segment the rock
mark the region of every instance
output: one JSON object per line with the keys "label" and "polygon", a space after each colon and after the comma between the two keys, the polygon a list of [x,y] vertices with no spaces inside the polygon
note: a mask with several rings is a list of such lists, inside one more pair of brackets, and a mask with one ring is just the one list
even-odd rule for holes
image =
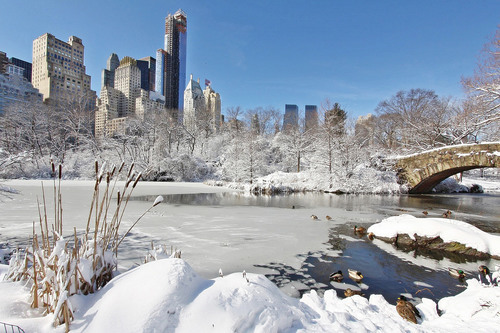
{"label": "rock", "polygon": [[498,259],[498,256],[492,256],[488,253],[481,252],[476,249],[466,246],[458,242],[444,242],[439,236],[430,238],[430,237],[416,235],[415,233],[413,238],[406,234],[399,234],[395,237],[390,238],[386,237],[380,237],[374,234],[374,237],[388,243],[390,243],[403,250],[417,250],[438,256],[453,257],[457,255],[474,259],[482,259],[482,260],[491,258]]}

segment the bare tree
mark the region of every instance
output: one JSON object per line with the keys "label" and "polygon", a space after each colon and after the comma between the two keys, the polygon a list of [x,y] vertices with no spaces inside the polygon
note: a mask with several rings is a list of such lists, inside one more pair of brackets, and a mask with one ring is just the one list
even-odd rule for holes
{"label": "bare tree", "polygon": [[[497,130],[500,119],[500,25],[499,25],[494,36],[489,43],[487,43],[481,53],[478,65],[472,77],[462,79],[462,84],[468,95],[467,99],[461,113],[456,121],[456,125],[460,131],[457,135],[457,139],[462,139],[470,136],[477,137],[491,129]],[[496,139],[500,138],[500,134],[496,130]]]}
{"label": "bare tree", "polygon": [[[406,151],[415,151],[445,145],[451,143],[447,136],[447,131],[452,113],[452,105],[449,98],[439,98],[435,92],[431,90],[419,89],[412,89],[408,91],[400,91],[387,100],[380,102],[375,111],[379,117],[378,125],[386,129],[385,134],[392,133],[387,139],[393,149],[396,141],[399,147]],[[385,119],[390,122],[390,127],[383,123]],[[397,137],[392,137],[395,133]]]}

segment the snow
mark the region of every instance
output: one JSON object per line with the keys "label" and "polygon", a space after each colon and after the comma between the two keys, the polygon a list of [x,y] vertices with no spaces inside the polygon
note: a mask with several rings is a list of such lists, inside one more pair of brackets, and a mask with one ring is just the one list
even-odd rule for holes
{"label": "snow", "polygon": [[446,218],[418,218],[404,213],[403,215],[390,217],[369,227],[367,231],[373,233],[377,236],[390,238],[394,237],[398,234],[407,234],[410,238],[415,239],[414,234],[431,238],[439,236],[445,242],[458,242],[482,252],[488,253],[496,256],[500,256],[500,236],[492,235],[485,232],[465,222]]}
{"label": "snow", "polygon": [[[236,256],[231,249],[242,248],[248,251],[265,246],[262,256],[291,264],[297,257],[277,257],[276,249],[269,246],[273,239],[266,240],[259,238],[269,234],[284,239],[300,253],[311,249],[311,239],[317,237],[316,233],[307,233],[313,227],[326,233],[340,215],[332,214],[334,221],[319,223],[299,216],[310,217],[311,211],[304,209],[294,211],[294,216],[283,214],[283,209],[266,209],[273,219],[273,225],[262,227],[265,222],[250,213],[261,207],[232,207],[226,210],[218,227],[203,226],[206,210],[215,208],[197,207],[197,212],[187,212],[174,206],[162,204],[155,208],[141,227],[146,236],[149,228],[158,228],[155,219],[164,224],[164,215],[178,219],[192,222],[178,224],[170,217],[166,230],[176,237],[183,234],[193,238],[193,248],[185,249],[195,253],[191,258],[198,263],[213,255],[208,249],[224,244],[224,257],[216,258],[226,275],[216,278],[219,267],[204,268],[203,275],[192,268],[189,260],[171,258],[153,261],[118,275],[106,286],[93,295],[75,295],[70,297],[72,307],[75,311],[75,318],[71,326],[71,332],[203,332],[211,330],[221,332],[247,331],[262,332],[370,332],[374,331],[391,332],[491,332],[500,326],[500,288],[481,284],[474,279],[468,280],[468,288],[461,294],[438,301],[442,316],[438,315],[435,302],[424,297],[417,306],[423,318],[417,326],[404,320],[397,314],[394,306],[380,295],[371,295],[369,299],[359,296],[344,298],[333,289],[327,290],[322,297],[312,290],[299,298],[289,297],[263,275],[255,273],[256,268],[243,257]],[[22,283],[2,281],[0,285],[0,317],[2,322],[18,325],[28,332],[64,332],[64,326],[53,328],[51,315],[44,317],[38,310],[29,308],[29,287]],[[417,219],[407,214],[393,218],[406,221],[417,234],[441,235],[457,241],[466,233],[477,247],[481,244],[494,254],[500,244],[498,237],[478,232],[463,222],[449,219],[431,218]],[[138,194],[158,195],[178,192],[181,187],[185,193],[226,191],[226,189],[179,183],[138,186],[136,190]],[[63,201],[66,186],[73,190],[66,216],[71,222],[82,219],[75,209],[88,201],[91,193],[88,189],[91,182],[63,181]],[[1,205],[5,215],[17,220],[30,209],[37,210],[32,202],[35,191],[23,181],[10,181],[9,186],[18,183],[21,192],[31,192],[20,204],[16,202],[12,211],[8,209],[12,202]],[[243,213],[255,219],[255,231],[232,224]],[[302,242],[297,242],[295,236],[282,233],[282,223],[295,223]],[[224,264],[239,260],[247,272],[245,278],[242,271],[226,269]],[[382,227],[388,234],[400,231],[399,223]],[[360,289],[358,285],[331,284],[338,289]],[[22,223],[11,226],[7,222],[1,226],[3,233],[10,228],[19,230]],[[131,202],[131,206],[143,207],[151,203]],[[304,289],[301,284],[288,284],[287,288]],[[26,223],[21,229],[30,232],[33,224]],[[0,280],[6,271],[6,265],[0,265]],[[500,268],[496,267],[491,277],[500,276]],[[390,218],[382,221],[379,225],[387,224]],[[34,181],[33,186],[39,187],[40,181]],[[234,235],[231,239],[226,238],[225,233]],[[417,285],[424,286],[424,282],[414,281]],[[248,242],[249,235],[257,240]],[[81,269],[88,270],[83,261]],[[314,211],[322,216],[327,212]],[[409,255],[408,261],[416,260]],[[392,249],[401,255],[407,255]]]}
{"label": "snow", "polygon": [[[462,147],[473,146],[477,145],[479,143],[465,143],[461,144],[453,145],[451,146],[439,147],[412,154],[400,156],[395,156],[391,158],[396,159],[398,159],[410,157],[419,155],[432,152],[436,152],[442,150],[451,150]],[[500,142],[495,141],[493,142],[480,142],[480,144],[490,144],[494,145],[495,144],[499,144]],[[456,154],[459,156],[466,156],[470,154],[468,154]]]}
{"label": "snow", "polygon": [[[212,279],[204,279],[197,274],[188,263],[181,259],[170,258],[147,263],[116,277],[107,285],[95,294],[86,296],[78,295],[72,296],[70,300],[75,311],[75,319],[71,326],[71,332],[236,332],[378,332],[444,332],[448,331],[471,332],[491,332],[500,326],[500,287],[485,286],[473,279],[467,280],[468,288],[459,295],[442,299],[438,304],[443,314],[439,317],[434,301],[425,298],[417,306],[423,318],[417,325],[404,321],[397,313],[394,305],[389,304],[381,295],[372,295],[369,299],[359,296],[340,298],[333,289],[327,291],[322,298],[314,291],[307,293],[300,299],[289,297],[284,294],[263,275],[239,272]],[[28,306],[28,288],[22,284],[2,281],[0,285],[0,317],[2,321],[21,326],[25,331],[50,332],[63,332],[63,326],[52,328],[50,320]],[[0,273],[5,267],[0,266]]]}

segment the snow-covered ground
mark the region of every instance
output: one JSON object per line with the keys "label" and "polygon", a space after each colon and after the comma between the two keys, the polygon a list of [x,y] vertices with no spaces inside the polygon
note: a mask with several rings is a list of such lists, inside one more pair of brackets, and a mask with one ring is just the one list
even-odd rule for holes
{"label": "snow-covered ground", "polygon": [[[358,296],[345,299],[337,296],[335,290],[329,290],[321,297],[314,290],[298,298],[290,298],[260,273],[245,253],[249,251],[261,253],[259,260],[283,262],[293,266],[300,263],[293,253],[305,253],[312,250],[327,250],[317,238],[318,232],[327,234],[332,225],[346,223],[346,210],[326,209],[302,209],[251,207],[225,207],[223,211],[213,206],[183,206],[162,204],[153,209],[138,226],[126,247],[134,247],[134,243],[149,243],[153,228],[163,230],[175,248],[175,238],[183,238],[183,260],[169,259],[152,262],[122,273],[96,294],[88,296],[73,296],[71,301],[76,312],[72,332],[173,332],[214,331],[223,332],[246,331],[269,332],[395,331],[422,332],[494,332],[500,325],[500,287],[484,286],[472,279],[468,281],[468,287],[462,294],[441,300],[438,305],[443,314],[438,316],[435,302],[424,298],[418,307],[424,317],[417,325],[404,321],[389,302],[380,295],[371,295],[369,299]],[[8,194],[9,198],[0,198],[1,217],[0,232],[5,235],[30,235],[37,214],[36,196],[41,197],[40,181],[8,181],[4,185],[15,189],[21,194]],[[63,332],[63,327],[53,328],[51,316],[44,317],[36,310],[29,308],[29,289],[22,283],[0,282],[0,321],[21,326],[27,332]],[[92,191],[92,182],[68,181],[63,185],[64,223],[70,233],[74,225],[80,230],[84,228]],[[186,183],[141,183],[135,191],[136,195],[163,195],[171,193],[211,193],[228,191],[227,189]],[[130,201],[128,209],[131,213],[124,221],[124,228],[128,227],[152,202]],[[330,213],[335,219],[328,224],[312,221],[309,217],[312,212],[322,217]],[[119,254],[119,262],[129,259],[130,248]],[[252,220],[251,227],[237,223],[243,218]],[[229,274],[215,279],[219,267]],[[50,193],[51,182],[45,182],[46,193]],[[264,212],[254,213],[263,209],[270,219],[261,219]],[[0,266],[0,275],[5,272],[6,266]],[[295,251],[287,251],[281,247],[292,247]],[[217,224],[207,223],[207,216]],[[247,270],[247,282],[242,270]],[[217,247],[217,259],[213,257]],[[191,267],[195,262],[196,270]]]}
{"label": "snow-covered ground", "polygon": [[[285,295],[263,275],[239,272],[213,279],[203,279],[183,259],[164,259],[146,264],[118,276],[96,294],[87,296],[77,295],[71,298],[75,319],[71,326],[71,332],[205,332],[209,331],[224,332],[427,332],[497,332],[500,325],[500,287],[479,284],[475,279],[467,280],[468,288],[461,294],[441,300],[437,305],[443,314],[438,316],[436,303],[424,298],[417,307],[423,317],[418,324],[409,323],[399,316],[394,306],[390,304],[380,295],[373,295],[368,299],[358,296],[343,299],[336,296],[335,290],[328,290],[322,298],[313,291],[304,295],[301,299],[292,298]],[[2,321],[20,326],[27,332],[64,332],[64,327],[52,328],[50,316],[43,317],[38,311],[29,308],[28,288],[21,283],[0,282],[0,317]],[[0,272],[6,268],[0,266]]]}

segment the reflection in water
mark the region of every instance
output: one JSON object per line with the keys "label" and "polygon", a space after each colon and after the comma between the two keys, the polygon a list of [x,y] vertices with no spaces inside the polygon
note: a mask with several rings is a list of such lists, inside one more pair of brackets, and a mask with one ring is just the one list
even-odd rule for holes
{"label": "reflection in water", "polygon": [[[465,270],[468,278],[477,277],[477,265],[486,264],[492,268],[500,262],[495,260],[477,262],[468,258],[446,255],[437,252],[417,251],[404,252],[390,245],[370,241],[365,237],[354,236],[352,228],[355,224],[367,226],[375,222],[375,216],[386,217],[406,213],[425,218],[423,211],[427,211],[429,217],[441,217],[442,213],[448,209],[452,211],[452,218],[468,222],[487,232],[500,234],[500,216],[499,195],[473,194],[406,195],[398,196],[366,195],[341,195],[314,193],[304,193],[274,196],[256,196],[230,192],[224,193],[164,195],[164,202],[173,205],[205,205],[221,207],[230,206],[250,206],[307,209],[324,207],[339,208],[347,213],[342,223],[331,226],[327,242],[328,253],[319,252],[295,255],[302,260],[302,267],[296,269],[283,263],[263,263],[255,266],[273,269],[273,273],[267,275],[275,284],[296,296],[312,289],[322,291],[333,288],[329,280],[330,273],[340,270],[344,271],[344,282],[352,284],[356,283],[348,278],[347,273],[349,268],[361,271],[365,277],[363,281],[363,293],[368,297],[372,294],[381,294],[393,305],[400,293],[408,293],[417,298],[422,297],[430,298],[436,301],[444,297],[456,294],[465,288],[465,284],[450,276],[446,270],[449,265],[459,266]],[[145,200],[154,202],[156,195],[130,198],[134,200]],[[336,293],[342,297],[344,293],[340,290]]]}

